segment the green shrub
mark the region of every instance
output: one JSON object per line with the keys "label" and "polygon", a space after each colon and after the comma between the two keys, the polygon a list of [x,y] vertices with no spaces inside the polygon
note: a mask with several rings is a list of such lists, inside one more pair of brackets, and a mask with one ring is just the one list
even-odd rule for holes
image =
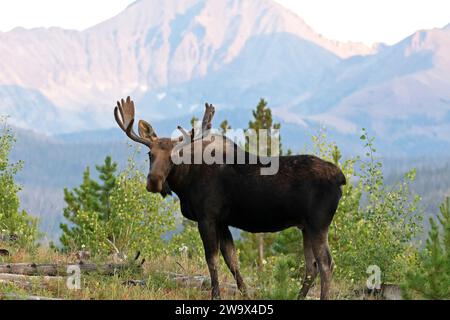
{"label": "green shrub", "polygon": [[318,155],[333,162],[341,167],[348,181],[347,185],[343,187],[343,196],[330,229],[329,238],[330,246],[335,263],[335,276],[351,282],[361,282],[367,278],[366,270],[371,265],[377,265],[381,270],[382,282],[398,282],[403,278],[407,266],[415,262],[417,250],[412,241],[421,230],[421,213],[418,209],[420,197],[410,192],[410,184],[415,178],[415,170],[406,173],[403,180],[393,185],[385,185],[382,170],[382,163],[376,156],[376,150],[374,146],[374,138],[369,137],[367,131],[363,129],[361,140],[366,151],[364,156],[346,160],[340,164],[341,154],[336,145],[326,143],[323,135],[314,138],[315,150]]}
{"label": "green shrub", "polygon": [[174,255],[181,255],[190,258],[198,259],[199,258],[203,259],[204,255],[204,250],[201,238],[198,229],[197,223],[182,217],[182,222],[181,224],[182,230],[179,231],[173,234],[171,238],[169,243],[169,247]]}
{"label": "green shrub", "polygon": [[15,240],[14,243],[22,247],[32,248],[36,243],[35,242],[39,236],[36,219],[27,214],[26,210],[20,210],[20,203],[18,193],[21,189],[16,183],[14,179],[16,174],[22,169],[23,162],[14,163],[10,163],[9,156],[12,147],[15,140],[10,128],[7,125],[5,120],[0,118],[0,235],[4,238],[11,238]]}
{"label": "green shrub", "polygon": [[293,255],[286,256],[282,254],[281,255],[268,257],[265,261],[264,269],[257,273],[258,282],[261,286],[261,296],[263,299],[284,300],[289,300],[296,299],[299,292],[300,280],[298,270],[299,261]]}
{"label": "green shrub", "polygon": [[[382,282],[392,282],[399,283],[405,277],[405,271],[409,265],[416,263],[417,251],[414,240],[421,230],[421,213],[418,208],[420,197],[410,192],[410,183],[415,179],[415,170],[406,173],[403,180],[394,185],[385,185],[381,161],[377,158],[373,140],[364,129],[361,139],[366,150],[364,157],[356,157],[343,161],[339,148],[333,143],[326,142],[326,136],[324,131],[313,137],[313,153],[322,158],[332,162],[341,167],[347,179],[347,185],[343,187],[343,194],[329,232],[329,242],[335,264],[334,274],[336,278],[350,284],[363,284],[368,277],[367,268],[371,265],[377,265],[381,270]],[[282,255],[298,263],[303,260],[303,253],[301,232],[295,228],[291,228],[277,234],[273,241],[266,248],[268,262],[270,257],[276,261],[276,257]],[[255,261],[256,253],[254,249],[255,245],[245,237],[239,241],[240,259],[244,266],[248,266],[251,261]]]}
{"label": "green shrub", "polygon": [[[112,168],[116,168],[107,158],[104,165],[96,169],[101,172],[100,179],[104,184],[99,184],[90,178],[89,169],[85,171],[82,186],[71,191],[65,190],[67,207],[65,209],[64,215],[71,224],[61,224],[63,232],[61,242],[66,250],[85,248],[98,255],[103,255],[114,252],[115,248],[122,252],[132,256],[139,250],[146,256],[160,254],[168,251],[166,238],[167,232],[175,230],[175,213],[178,207],[177,202],[172,199],[164,199],[158,194],[149,193],[145,188],[146,182],[145,176],[137,170],[136,164],[132,157],[129,161],[127,168],[112,180]],[[109,187],[105,186],[109,181]]]}

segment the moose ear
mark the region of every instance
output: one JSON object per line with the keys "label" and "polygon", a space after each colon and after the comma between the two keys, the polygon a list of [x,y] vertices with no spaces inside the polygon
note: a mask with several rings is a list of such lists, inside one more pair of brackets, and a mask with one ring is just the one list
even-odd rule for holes
{"label": "moose ear", "polygon": [[147,139],[151,141],[155,141],[157,138],[157,136],[152,127],[150,124],[143,120],[140,120],[138,126],[138,131],[141,138]]}

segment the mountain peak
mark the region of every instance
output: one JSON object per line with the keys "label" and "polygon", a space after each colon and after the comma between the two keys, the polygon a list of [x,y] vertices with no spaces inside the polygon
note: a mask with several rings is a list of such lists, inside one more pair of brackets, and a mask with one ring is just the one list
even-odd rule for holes
{"label": "mountain peak", "polygon": [[252,36],[282,32],[287,32],[314,43],[332,52],[342,58],[346,58],[355,55],[365,55],[373,53],[372,49],[361,43],[347,43],[330,40],[317,33],[300,17],[273,0],[229,0],[225,1],[213,0],[167,0],[162,3],[156,0],[138,0],[129,5],[122,13],[104,22],[92,27],[88,31],[96,32],[101,29],[116,33],[131,33],[130,37],[135,37],[137,33],[143,33],[153,28],[166,28],[167,33],[179,32],[189,33],[195,28],[203,28],[206,35],[213,42],[217,44],[224,41],[223,37],[234,37],[238,34],[244,40]]}

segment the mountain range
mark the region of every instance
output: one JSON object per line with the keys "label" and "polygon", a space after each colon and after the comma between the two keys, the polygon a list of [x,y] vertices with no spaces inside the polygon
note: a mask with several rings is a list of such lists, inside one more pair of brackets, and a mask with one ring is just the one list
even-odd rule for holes
{"label": "mountain range", "polygon": [[10,115],[10,124],[46,134],[79,136],[80,132],[101,130],[115,127],[112,110],[116,100],[127,95],[133,96],[138,106],[138,115],[152,121],[168,123],[175,129],[175,120],[201,115],[203,102],[214,103],[223,116],[236,126],[245,126],[250,114],[260,98],[265,98],[286,131],[288,145],[300,148],[299,137],[305,137],[320,126],[326,126],[338,142],[349,146],[363,126],[377,136],[384,152],[403,155],[448,152],[450,144],[450,25],[440,29],[421,30],[392,46],[380,44],[370,48],[360,43],[344,43],[327,39],[314,31],[298,16],[271,0],[141,0],[133,3],[117,16],[83,31],[66,30],[58,28],[16,29],[0,34],[0,114]]}
{"label": "mountain range", "polygon": [[[296,152],[304,151],[313,134],[321,127],[326,127],[330,139],[336,141],[345,154],[362,153],[359,130],[364,127],[376,140],[377,151],[383,155],[390,182],[398,180],[398,176],[412,166],[418,168],[418,181],[414,187],[425,199],[429,212],[436,212],[438,205],[448,193],[450,142],[450,24],[443,28],[418,31],[395,45],[378,44],[371,48],[359,43],[345,43],[327,39],[314,31],[298,16],[271,0],[141,0],[133,3],[117,16],[83,31],[65,30],[60,28],[14,29],[9,32],[0,32],[0,116],[9,115],[8,123],[12,125],[17,138],[11,157],[12,161],[25,160],[24,167],[16,179],[23,187],[20,196],[23,209],[41,218],[41,229],[56,241],[64,205],[63,187],[76,187],[81,181],[84,167],[101,163],[108,154],[123,167],[134,149],[126,148],[127,139],[114,122],[112,110],[117,100],[130,94],[136,102],[138,116],[150,121],[160,135],[170,135],[177,125],[188,127],[191,116],[201,117],[204,101],[216,105],[215,125],[226,118],[233,128],[245,128],[260,97],[267,100],[277,121],[281,122],[282,143]],[[147,170],[146,154],[137,155],[143,171]]]}

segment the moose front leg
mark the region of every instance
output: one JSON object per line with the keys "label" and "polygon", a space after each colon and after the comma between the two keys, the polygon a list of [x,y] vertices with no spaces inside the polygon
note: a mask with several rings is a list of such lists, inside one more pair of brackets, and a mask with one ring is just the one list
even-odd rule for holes
{"label": "moose front leg", "polygon": [[211,292],[211,299],[220,299],[220,293],[218,277],[218,262],[219,242],[218,231],[215,223],[203,221],[199,221],[198,225],[199,231],[203,244],[207,263],[210,274],[212,291]]}

